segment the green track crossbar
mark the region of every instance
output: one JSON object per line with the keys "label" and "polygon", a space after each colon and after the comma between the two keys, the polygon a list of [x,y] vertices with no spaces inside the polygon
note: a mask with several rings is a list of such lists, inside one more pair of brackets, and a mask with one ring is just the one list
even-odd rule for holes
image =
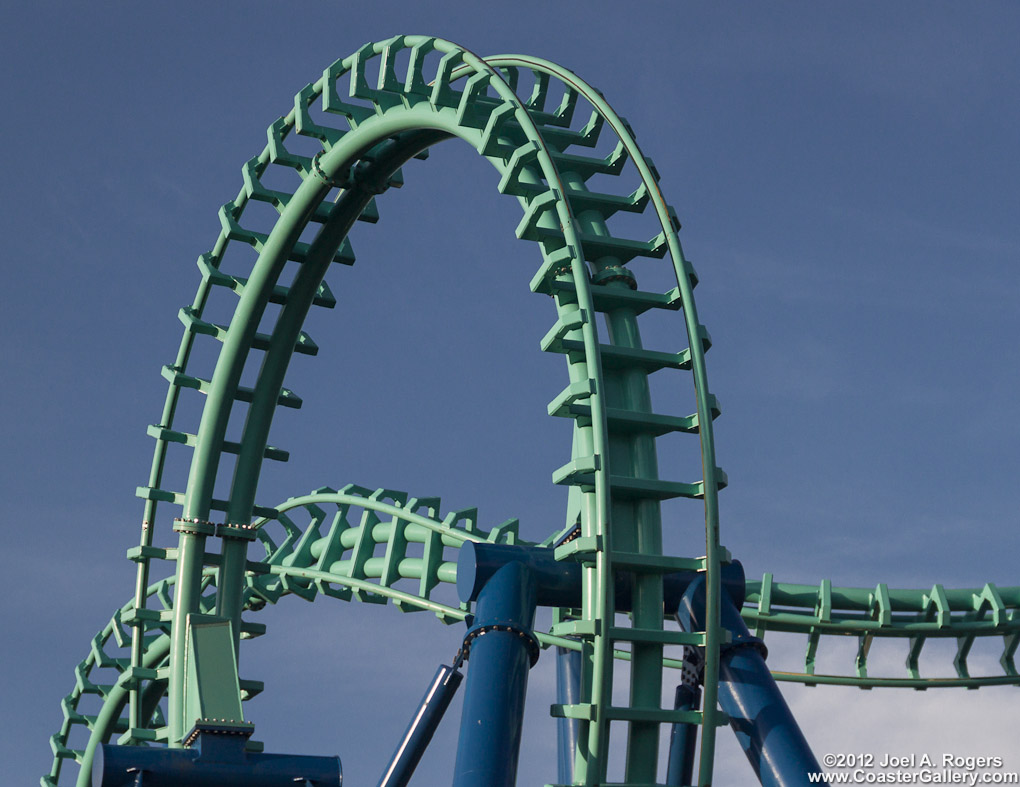
{"label": "green track crossbar", "polygon": [[[546,546],[573,532],[555,556],[582,564],[583,608],[556,611],[551,630],[537,633],[540,643],[582,652],[581,699],[555,711],[581,723],[574,768],[578,785],[605,784],[611,720],[626,722],[626,783],[655,784],[661,725],[676,720],[676,712],[660,707],[665,669],[681,666],[663,648],[691,638],[664,628],[661,576],[681,568],[705,571],[707,594],[703,710],[684,713],[702,727],[697,784],[711,784],[716,726],[727,721],[718,709],[720,567],[730,556],[720,544],[717,494],[727,481],[716,460],[711,424],[721,411],[708,385],[704,356],[712,342],[696,311],[693,292],[698,279],[678,240],[679,221],[660,191],[658,172],[639,148],[629,126],[596,90],[571,72],[548,61],[513,54],[482,59],[447,40],[420,36],[398,36],[362,47],[297,92],[292,107],[268,127],[266,148],[243,164],[240,191],[219,209],[220,234],[198,261],[200,280],[193,302],[178,313],[185,330],[176,357],[162,369],[168,388],[159,422],[148,429],[156,444],[148,480],[137,492],[145,502],[140,541],[127,555],[137,564],[135,595],[96,637],[63,704],[64,724],[52,740],[54,764],[43,785],[60,784],[63,762],[76,762],[78,787],[89,787],[92,756],[99,742],[180,746],[188,723],[185,671],[189,615],[209,615],[229,623],[232,646],[264,630],[241,616],[288,595],[395,604],[404,611],[428,610],[446,624],[464,620],[469,611],[446,592],[456,577],[456,548],[466,541],[520,542],[515,521],[481,531],[474,509],[441,515],[439,501],[385,489],[323,488],[271,508],[255,503],[263,461],[287,462],[289,450],[269,444],[276,408],[302,406],[300,395],[283,385],[293,355],[315,356],[319,346],[302,328],[312,307],[333,308],[342,296],[342,268],[356,263],[349,235],[356,223],[380,223],[378,197],[404,183],[403,167],[442,141],[460,138],[495,167],[494,185],[521,208],[517,237],[537,245],[540,259],[530,290],[550,299],[557,313],[540,349],[564,356],[568,375],[563,391],[550,393],[549,415],[573,420],[572,451],[551,479],[569,488],[566,525],[543,541]],[[866,591],[781,585],[768,576],[752,588],[744,614],[752,628],[806,634],[809,654],[802,673],[775,673],[779,679],[925,688],[949,683],[921,676],[917,660],[928,637],[958,637],[955,686],[1020,682],[1015,669],[1017,589]],[[705,528],[702,556],[663,555],[662,500],[687,499],[698,515],[669,526]],[[820,636],[849,634],[862,638],[852,675],[814,676],[812,667]],[[698,442],[700,478],[659,478],[656,441],[667,434]],[[872,637],[908,638],[908,675],[878,679],[866,673]],[[1004,636],[1003,675],[970,677],[965,660],[975,636]],[[679,375],[694,398],[675,413],[653,409],[648,384],[652,375]],[[683,325],[675,347],[643,347],[641,317],[651,312],[675,313]],[[627,623],[616,621],[613,582],[619,572],[631,573],[636,603]],[[640,268],[662,271],[669,264],[667,291],[638,289]],[[622,660],[632,661],[628,699],[612,704]],[[87,695],[99,696],[103,710],[93,717],[77,711]],[[200,423],[184,423],[182,403],[201,401]],[[275,222],[252,218],[252,202],[273,207]],[[261,683],[240,678],[240,700],[257,696]],[[242,371],[257,365],[255,385],[241,386]],[[171,489],[166,479],[185,477],[185,486]],[[631,233],[634,220],[644,220],[648,230]]]}
{"label": "green track crossbar", "polygon": [[[457,602],[450,588],[456,581],[456,550],[466,541],[521,544],[515,519],[484,531],[473,508],[441,515],[440,500],[348,485],[338,490],[322,488],[277,505],[275,518],[254,520],[262,556],[248,565],[244,607],[252,613],[291,594],[311,602],[318,596],[394,604],[404,612],[429,611],[446,624],[462,621],[469,611]],[[870,630],[877,636],[904,639],[908,646],[907,674],[896,676],[822,675],[773,671],[778,680],[871,687],[892,686],[913,688],[966,687],[1020,683],[1008,649],[1003,674],[924,678],[917,670],[918,638],[930,636],[955,638],[1002,637],[1008,645],[1020,638],[1020,587],[957,591],[936,585],[932,590],[891,590],[886,593],[865,589],[778,584],[767,575],[761,582],[749,582],[744,618],[760,637],[770,630],[841,638]],[[116,611],[108,624],[94,638],[88,655],[76,668],[75,689],[63,700],[64,724],[51,741],[55,766],[43,783],[56,785],[63,760],[82,762],[88,751],[68,747],[74,728],[92,733],[103,722],[124,741],[166,742],[167,728],[158,701],[166,689],[173,575],[147,588],[147,606],[138,609],[133,599]],[[124,704],[129,687],[143,687],[146,724],[129,729]],[[78,702],[91,694],[120,705],[103,719],[77,713]],[[215,566],[204,573],[200,609],[211,612],[215,604]],[[175,560],[176,550],[134,547],[128,553],[129,559]],[[546,631],[535,632],[543,647],[580,648],[577,640]],[[131,630],[141,630],[146,654],[143,667],[130,666]],[[265,627],[251,620],[241,623],[242,640],[263,634]],[[243,700],[252,699],[262,690],[259,681],[241,680]],[[631,660],[630,651],[615,649],[616,660]],[[666,658],[663,665],[674,670],[682,666],[677,660]],[[888,599],[888,616],[877,605],[876,599]],[[359,545],[364,559],[353,559]]]}

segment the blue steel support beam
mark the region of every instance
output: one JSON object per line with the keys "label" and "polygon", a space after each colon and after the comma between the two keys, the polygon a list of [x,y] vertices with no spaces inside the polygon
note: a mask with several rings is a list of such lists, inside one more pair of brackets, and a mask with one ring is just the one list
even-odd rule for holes
{"label": "blue steel support beam", "polygon": [[[728,593],[721,596],[720,620],[722,627],[731,633],[731,642],[721,650],[719,664],[719,704],[728,716],[739,742],[763,787],[799,787],[813,783],[824,784],[829,782],[810,782],[807,774],[821,772],[820,767],[765,663],[766,650],[763,642],[750,634]],[[705,622],[705,584],[702,576],[689,585],[681,600],[677,616],[682,627],[689,631],[703,631]]]}
{"label": "blue steel support beam", "polygon": [[[580,703],[580,688],[582,664],[582,656],[580,652],[566,648],[556,647],[556,672],[557,678],[556,703],[562,705],[573,705]],[[579,731],[579,723],[577,719],[557,718],[558,784],[574,784],[574,761]]]}
{"label": "blue steel support beam", "polygon": [[[667,767],[667,774],[665,784],[669,787],[679,787],[692,784],[697,738],[697,725],[683,722],[672,724]],[[700,689],[696,686],[681,684],[676,689],[674,709],[683,711],[697,710],[700,704]]]}
{"label": "blue steel support beam", "polygon": [[379,787],[405,787],[408,783],[434,734],[461,682],[463,676],[455,667],[441,665],[429,686],[418,709],[394,754],[393,760],[379,783]]}
{"label": "blue steel support beam", "polygon": [[92,763],[91,780],[93,787],[293,787],[300,785],[314,787],[341,787],[342,771],[339,757],[250,753],[244,750],[247,735],[237,734],[237,730],[206,730],[198,733],[196,741],[188,748],[162,748],[101,744]]}
{"label": "blue steel support beam", "polygon": [[[484,584],[477,596],[474,621],[465,638],[469,662],[453,785],[459,787],[513,787],[516,778],[528,674],[538,656],[539,648],[532,632],[536,606],[536,587],[530,569],[521,562],[512,561],[499,568]],[[462,595],[464,602],[476,599]]]}
{"label": "blue steel support beam", "polygon": [[[526,565],[534,578],[537,605],[542,606],[574,608],[581,606],[581,564],[574,562],[556,560],[553,549],[544,547],[467,542],[460,549],[457,571],[457,591],[462,600],[475,599],[491,576],[511,561]],[[663,575],[664,615],[675,615],[682,596],[692,582],[703,575],[700,571],[681,571]],[[745,580],[743,570],[738,560],[722,566],[722,588],[736,606],[742,605],[745,594]],[[615,608],[619,613],[632,611],[632,581],[629,572],[618,572],[615,578]]]}

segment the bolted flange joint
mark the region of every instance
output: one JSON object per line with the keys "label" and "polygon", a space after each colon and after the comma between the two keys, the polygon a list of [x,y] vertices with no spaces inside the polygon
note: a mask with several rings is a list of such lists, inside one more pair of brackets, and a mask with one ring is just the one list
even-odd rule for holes
{"label": "bolted flange joint", "polygon": [[613,282],[621,282],[625,284],[632,290],[636,290],[637,286],[636,279],[633,273],[628,269],[620,265],[612,265],[602,269],[593,275],[591,279],[592,283],[598,285],[604,285]]}
{"label": "bolted flange joint", "polygon": [[520,626],[510,623],[494,623],[485,625],[477,625],[468,630],[464,638],[458,657],[458,661],[469,660],[471,645],[474,640],[491,632],[511,633],[521,639],[527,649],[531,667],[535,666],[540,656],[541,647],[537,639],[532,632]]}
{"label": "bolted flange joint", "polygon": [[213,522],[196,518],[174,518],[173,529],[175,532],[210,536],[216,534],[217,524]]}
{"label": "bolted flange joint", "polygon": [[229,538],[237,540],[252,541],[256,539],[259,528],[254,525],[237,523],[225,523],[216,526],[216,535],[222,538]]}

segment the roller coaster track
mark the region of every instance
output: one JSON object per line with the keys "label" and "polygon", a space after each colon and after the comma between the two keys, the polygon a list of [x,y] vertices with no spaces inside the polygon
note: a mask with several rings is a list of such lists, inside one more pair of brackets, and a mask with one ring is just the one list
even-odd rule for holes
{"label": "roller coaster track", "polygon": [[[446,624],[463,621],[468,611],[454,599],[439,600],[434,595],[456,578],[456,551],[464,541],[521,544],[514,519],[486,532],[477,526],[477,511],[471,508],[438,518],[440,500],[413,498],[392,490],[370,490],[350,485],[338,491],[324,488],[278,505],[274,518],[254,521],[264,556],[249,563],[244,608],[252,613],[291,594],[312,602],[319,594],[343,600],[394,604],[403,611],[430,611]],[[763,582],[751,583],[743,618],[763,636],[768,629],[806,635],[813,660],[820,636],[892,637],[907,641],[906,676],[867,676],[867,647],[855,659],[851,675],[815,675],[809,663],[802,673],[774,671],[776,679],[863,687],[896,686],[920,689],[951,686],[976,687],[1019,682],[1013,659],[1020,632],[1020,588],[947,590],[937,585],[927,592],[833,587],[826,581],[817,586],[779,584],[767,575]],[[56,784],[62,760],[82,761],[89,752],[67,746],[74,726],[92,733],[100,719],[76,712],[83,697],[97,695],[116,711],[106,720],[106,734],[121,733],[124,740],[166,741],[165,719],[157,703],[167,680],[172,576],[148,587],[148,605],[140,616],[133,599],[120,608],[93,640],[89,655],[75,668],[76,686],[63,702],[64,725],[52,741],[56,766],[43,784]],[[930,637],[951,637],[959,643],[955,678],[920,676],[918,661],[924,641]],[[975,637],[1002,636],[1006,644],[1002,659],[1003,675],[971,676],[967,670],[967,653]],[[128,731],[124,710],[128,688],[138,679],[151,681],[144,728]],[[144,626],[148,667],[130,667],[131,627]],[[214,568],[204,574],[201,608],[209,611],[215,606]],[[579,647],[577,640],[536,631],[542,646]],[[243,626],[242,637],[261,636],[265,628],[251,621]],[[259,694],[261,683],[242,680],[245,700]],[[615,658],[629,660],[630,652],[617,649]],[[663,664],[678,669],[682,665],[669,657]],[[137,547],[129,555],[137,559]]]}
{"label": "roller coaster track", "polygon": [[[392,603],[404,610],[429,610],[446,623],[463,620],[470,610],[444,599],[442,587],[456,579],[454,552],[463,541],[520,542],[514,521],[483,532],[472,509],[440,516],[440,500],[352,486],[320,490],[272,508],[255,503],[262,462],[287,460],[289,453],[268,443],[275,408],[301,406],[301,398],[283,384],[293,354],[315,355],[319,346],[302,328],[309,309],[337,304],[326,273],[356,261],[348,234],[357,221],[378,222],[377,196],[403,184],[402,166],[441,141],[459,137],[495,166],[499,192],[515,198],[523,213],[516,235],[538,245],[541,260],[530,289],[552,299],[557,315],[540,348],[566,357],[569,382],[549,403],[549,415],[573,419],[572,456],[551,478],[569,489],[566,526],[542,542],[582,567],[584,604],[574,615],[561,610],[539,641],[581,650],[585,666],[581,701],[555,711],[581,723],[575,774],[578,784],[605,784],[611,720],[628,723],[626,783],[654,785],[661,724],[684,720],[702,725],[698,784],[711,784],[715,728],[727,720],[717,709],[720,567],[730,556],[719,544],[717,493],[726,480],[716,462],[711,423],[720,410],[708,387],[704,354],[712,344],[693,303],[696,276],[678,241],[679,222],[660,192],[655,166],[641,152],[628,125],[592,87],[555,63],[519,56],[480,57],[448,41],[420,36],[399,36],[360,48],[296,94],[293,108],[270,125],[265,149],[242,166],[243,187],[219,212],[221,230],[211,250],[198,258],[201,280],[193,303],[179,312],[185,330],[176,359],[162,370],[169,387],[159,422],[148,429],[156,444],[148,482],[138,493],[145,500],[140,542],[128,555],[138,565],[135,595],[96,637],[63,704],[64,724],[52,740],[54,764],[43,785],[60,784],[63,762],[78,764],[78,787],[89,787],[92,755],[100,741],[178,745],[184,734],[182,670],[186,615],[209,611],[232,620],[236,639],[260,635],[263,628],[241,616],[287,595]],[[775,676],[800,682],[927,687],[1020,682],[1014,666],[1020,588],[908,591],[782,585],[769,576],[752,584],[743,615],[757,631],[793,631],[809,638],[804,669]],[[706,572],[710,624],[703,633],[663,628],[661,576],[694,568]],[[661,709],[663,668],[680,666],[663,654],[667,645],[703,646],[706,656],[703,712]],[[664,556],[660,502],[673,498],[693,500],[699,515],[670,526],[705,528],[704,557]],[[701,478],[659,479],[655,440],[675,433],[699,441]],[[666,370],[688,373],[695,401],[679,415],[652,411],[648,376]],[[814,675],[814,657],[823,634],[859,636],[858,658],[847,675]],[[685,328],[683,346],[662,351],[642,347],[639,316],[660,310],[681,312]],[[908,639],[908,674],[901,678],[868,676],[867,653],[875,636]],[[927,639],[947,637],[957,638],[956,679],[922,677],[917,661]],[[975,637],[1003,636],[1003,675],[969,676],[966,659]],[[676,284],[665,292],[640,290],[631,264],[663,266],[668,257]],[[616,622],[613,583],[620,572],[633,576],[636,603],[628,626]],[[617,663],[631,660],[628,704],[611,704]],[[205,397],[198,425],[179,417],[182,403]],[[279,216],[270,225],[244,214],[255,203],[270,205]],[[641,240],[617,229],[641,218],[653,229]],[[87,696],[97,697],[101,710],[93,716],[78,710]],[[214,354],[215,370],[206,377],[193,361]],[[259,694],[261,683],[242,680],[243,699]],[[247,549],[256,540],[266,553],[255,561]],[[166,479],[187,476],[186,486],[174,490]],[[240,383],[254,369],[254,386]]]}

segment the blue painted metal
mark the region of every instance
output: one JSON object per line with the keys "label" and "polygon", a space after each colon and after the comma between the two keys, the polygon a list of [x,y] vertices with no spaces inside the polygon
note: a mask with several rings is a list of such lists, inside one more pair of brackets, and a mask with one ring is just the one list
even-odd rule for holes
{"label": "blue painted metal", "polygon": [[[678,787],[692,784],[697,735],[697,725],[683,722],[672,724],[665,785],[669,787]],[[701,690],[696,686],[682,684],[677,686],[675,696],[674,709],[686,711],[699,709]]]}
{"label": "blue painted metal", "polygon": [[[512,561],[497,570],[484,584],[477,594],[474,621],[464,640],[469,663],[454,776],[453,787],[512,787],[515,783],[529,670],[538,657],[538,643],[532,634],[536,605],[536,587],[529,568],[521,562]],[[460,595],[463,601],[475,600],[469,596]]]}
{"label": "blue painted metal", "polygon": [[252,753],[245,751],[246,735],[231,731],[206,731],[198,732],[196,743],[190,748],[166,748],[110,745],[105,743],[98,748],[92,763],[92,787],[340,787],[342,783],[342,770],[339,757]]}
{"label": "blue painted metal", "polygon": [[[489,579],[501,568],[511,562],[518,562],[528,567],[535,584],[536,601],[539,606],[581,608],[582,568],[579,562],[555,559],[555,549],[545,547],[467,542],[461,547],[457,568],[457,590],[461,600],[474,599]],[[684,570],[663,575],[664,615],[675,615],[682,596],[692,582],[704,574],[694,570]],[[745,580],[743,570],[738,561],[722,565],[722,588],[738,607],[742,604],[745,593]],[[615,608],[619,613],[632,611],[633,573],[622,571],[615,574]]]}
{"label": "blue painted metal", "polygon": [[403,787],[407,785],[444,715],[464,676],[455,667],[441,665],[429,686],[393,757],[392,761],[379,783],[379,787]]}
{"label": "blue painted metal", "polygon": [[[766,649],[762,641],[749,632],[731,596],[725,593],[721,596],[720,617],[722,628],[730,632],[732,642],[723,646],[719,661],[719,702],[763,787],[798,787],[809,784],[807,774],[822,771],[765,663]],[[688,588],[682,597],[678,612],[679,623],[688,631],[702,631],[705,623],[705,582],[700,576]]]}
{"label": "blue painted metal", "polygon": [[[581,684],[582,656],[579,651],[561,647],[556,647],[556,703],[562,705],[573,705],[581,702]],[[577,746],[579,727],[579,720],[560,717],[557,721],[558,784],[574,784],[574,758]]]}
{"label": "blue painted metal", "polygon": [[477,598],[488,581],[504,566],[511,562],[517,562],[527,567],[535,588],[536,604],[540,606],[580,606],[581,580],[581,565],[574,561],[556,561],[554,548],[474,542],[466,542],[460,547],[457,569],[457,591],[460,598],[465,601]]}

